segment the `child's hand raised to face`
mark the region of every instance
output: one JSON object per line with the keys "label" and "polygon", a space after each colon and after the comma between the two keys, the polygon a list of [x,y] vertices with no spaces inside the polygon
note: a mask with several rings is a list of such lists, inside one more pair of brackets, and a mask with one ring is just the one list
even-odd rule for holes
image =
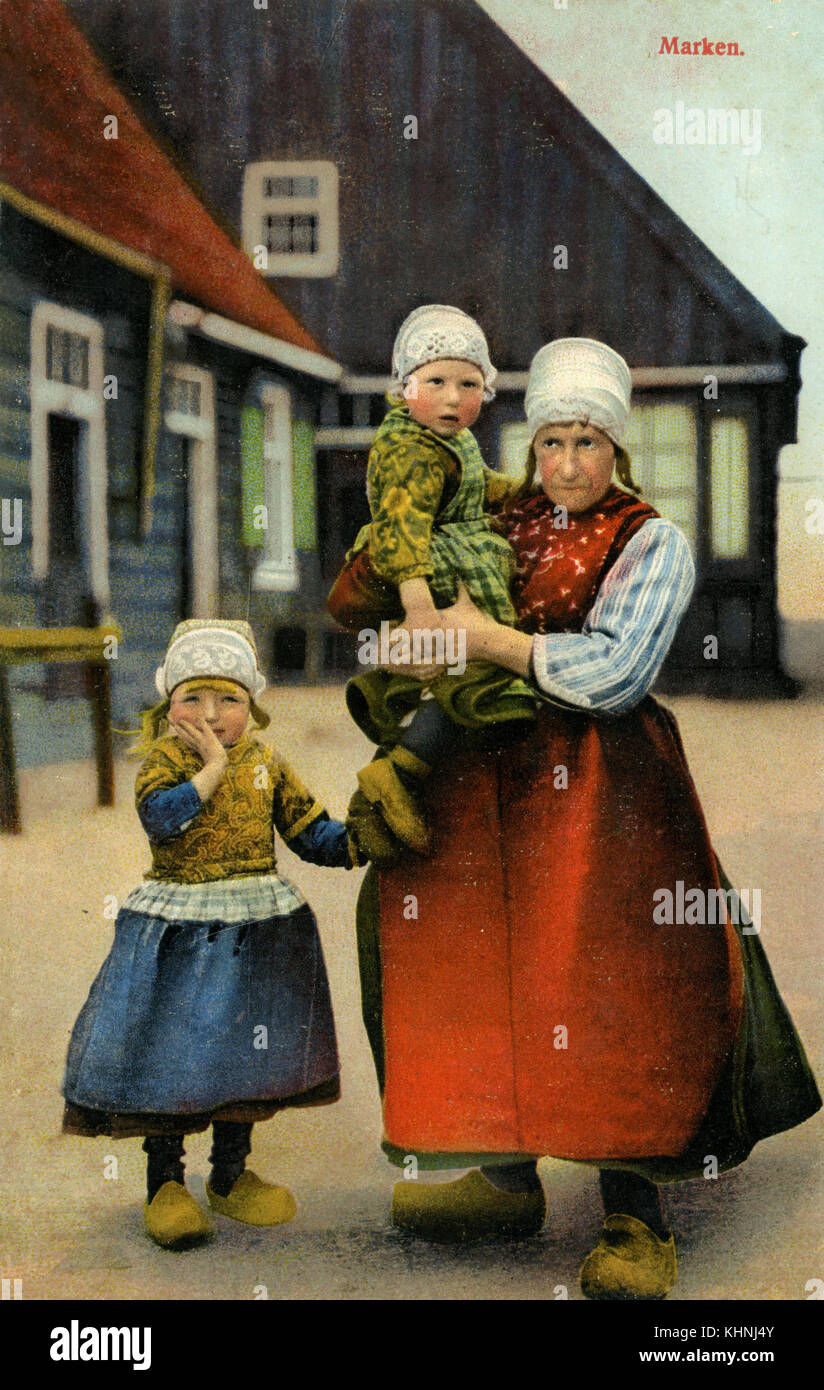
{"label": "child's hand raised to face", "polygon": [[197,681],[183,683],[172,692],[168,720],[170,730],[202,758],[205,766],[223,769],[227,761],[226,749],[236,743],[246,728],[250,711],[250,699],[248,693],[234,682],[222,681],[207,684]]}
{"label": "child's hand raised to face", "polygon": [[178,737],[188,746],[198,753],[205,765],[212,763],[225,763],[227,759],[225,748],[212,728],[198,717],[189,717],[173,722],[170,718],[169,723],[170,731]]}

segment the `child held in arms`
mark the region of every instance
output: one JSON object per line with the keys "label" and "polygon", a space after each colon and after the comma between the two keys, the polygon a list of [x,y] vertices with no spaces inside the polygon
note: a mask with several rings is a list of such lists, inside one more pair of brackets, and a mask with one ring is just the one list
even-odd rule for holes
{"label": "child held in arms", "polygon": [[[456,602],[460,580],[476,604],[496,621],[513,626],[517,617],[508,591],[515,564],[509,543],[493,529],[486,508],[504,503],[517,484],[486,467],[471,431],[484,402],[493,399],[495,372],[481,326],[458,308],[436,304],[419,307],[406,318],[396,337],[392,357],[393,385],[388,397],[390,407],[379,428],[367,461],[367,494],[372,519],[357,536],[327,602],[331,613],[342,626],[354,631],[386,621],[401,622],[412,634],[439,630],[438,610]],[[389,862],[404,845],[426,855],[431,846],[418,792],[422,781],[455,743],[456,725],[475,730],[506,721],[534,719],[538,700],[526,681],[489,663],[475,662],[441,672],[426,686],[407,676],[376,669],[353,678],[347,686],[347,702],[355,721],[381,747],[379,756],[357,774],[362,803],[353,799],[361,838],[366,832],[363,797],[376,813],[370,844],[360,843],[378,862]]]}

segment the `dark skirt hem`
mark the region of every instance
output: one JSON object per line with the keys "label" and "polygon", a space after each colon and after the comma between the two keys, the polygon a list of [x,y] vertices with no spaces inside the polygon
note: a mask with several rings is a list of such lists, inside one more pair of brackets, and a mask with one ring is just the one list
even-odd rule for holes
{"label": "dark skirt hem", "polygon": [[188,1134],[205,1131],[215,1120],[251,1123],[267,1120],[283,1109],[325,1105],[335,1103],[340,1097],[340,1080],[338,1074],[302,1092],[283,1097],[227,1102],[208,1111],[193,1113],[117,1113],[92,1109],[70,1102],[65,1103],[62,1127],[62,1133],[78,1136],[123,1138],[168,1134]]}

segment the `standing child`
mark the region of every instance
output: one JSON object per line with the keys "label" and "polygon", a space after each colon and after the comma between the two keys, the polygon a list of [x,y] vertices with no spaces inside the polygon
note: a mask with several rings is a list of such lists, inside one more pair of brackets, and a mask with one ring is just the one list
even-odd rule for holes
{"label": "standing child", "polygon": [[338,1059],[328,983],[315,918],[299,890],[276,873],[273,827],[301,858],[331,867],[352,868],[359,856],[343,825],[331,818],[279,757],[247,729],[251,717],[261,729],[270,721],[255,703],[264,687],[251,630],[245,622],[194,619],[178,625],[155,681],[162,701],[143,716],[143,738],[136,751],[147,753],[137,775],[135,803],[152,851],[152,867],[145,882],[128,896],[117,916],[114,943],[73,1029],[66,1066],[64,1132],[84,1135],[143,1136],[148,1165],[145,1223],[150,1238],[166,1248],[183,1248],[209,1235],[209,1219],[184,1186],[184,1136],[213,1126],[212,1171],[206,1190],[211,1208],[251,1225],[272,1226],[291,1220],[297,1207],[288,1189],[263,1181],[245,1167],[253,1124],[285,1107],[329,1103],[339,1098]]}
{"label": "standing child", "polygon": [[[515,562],[508,542],[492,528],[486,507],[504,501],[517,485],[486,467],[471,431],[484,401],[492,400],[495,375],[484,333],[475,321],[456,307],[435,304],[419,307],[402,323],[393,347],[391,405],[376,435],[367,464],[367,491],[372,521],[359,532],[327,603],[332,614],[343,626],[355,629],[402,617],[408,630],[433,633],[440,625],[437,609],[457,600],[459,579],[483,613],[513,627],[517,616],[508,593]],[[405,730],[399,720],[421,700],[420,682],[377,670],[350,680],[346,695],[352,716],[374,741],[393,746],[357,774],[361,793],[380,813],[397,838],[420,853],[429,852],[429,835],[416,793],[420,781],[441,761],[454,743],[454,724],[472,729],[507,720],[534,719],[538,701],[526,681],[489,663],[473,662],[462,671],[451,669],[431,682],[430,693]]]}

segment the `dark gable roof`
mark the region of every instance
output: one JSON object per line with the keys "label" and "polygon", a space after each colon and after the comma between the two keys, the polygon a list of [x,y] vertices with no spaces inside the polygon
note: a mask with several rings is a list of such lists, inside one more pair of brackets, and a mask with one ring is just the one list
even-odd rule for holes
{"label": "dark gable roof", "polygon": [[[126,246],[168,266],[175,290],[230,319],[305,350],[322,352],[314,338],[270,290],[243,252],[218,225],[152,136],[147,132],[59,0],[0,0],[0,178],[23,194]],[[115,115],[118,121],[117,139],[104,139],[104,117]]]}
{"label": "dark gable roof", "polygon": [[[522,49],[474,0],[419,0],[422,5],[449,19],[449,23],[460,29],[466,42],[474,47],[480,60],[498,66],[503,79],[508,78],[524,103],[533,107],[536,121],[572,156],[584,159],[596,178],[642,222],[650,234],[745,337],[760,339],[777,350],[791,335],[725,266]],[[803,339],[793,338],[795,345],[803,346]]]}

